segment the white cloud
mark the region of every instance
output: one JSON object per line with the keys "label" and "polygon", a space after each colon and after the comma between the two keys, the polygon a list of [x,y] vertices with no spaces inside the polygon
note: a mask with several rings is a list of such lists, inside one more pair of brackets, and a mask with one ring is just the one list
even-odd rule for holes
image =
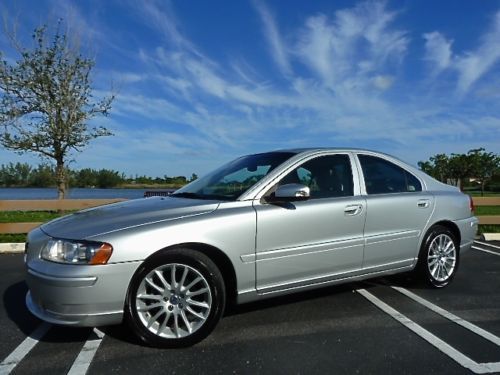
{"label": "white cloud", "polygon": [[[361,3],[353,8],[337,11],[334,17],[330,18],[325,15],[318,15],[307,18],[305,27],[299,36],[299,40],[296,48],[297,54],[309,68],[319,76],[326,85],[332,88],[353,77],[359,78],[368,73],[377,71],[385,67],[390,62],[400,63],[406,52],[407,46],[409,41],[404,31],[392,29],[391,24],[396,16],[395,12],[386,11],[384,2],[369,1]],[[369,79],[363,83],[368,84]],[[357,84],[361,83],[358,78]]]}
{"label": "white cloud", "polygon": [[453,40],[448,40],[440,33],[435,31],[433,32],[424,34],[423,37],[425,40],[425,54],[424,59],[435,65],[435,68],[437,73],[444,69],[448,68],[450,66],[452,58],[452,46]]}
{"label": "white cloud", "polygon": [[459,78],[457,86],[460,93],[464,93],[482,76],[498,62],[500,58],[500,11],[495,15],[493,24],[488,32],[483,35],[481,42],[476,51],[470,52],[456,57],[455,66],[459,73]]}
{"label": "white cloud", "polygon": [[264,28],[264,34],[269,45],[270,51],[276,63],[284,75],[288,75],[291,74],[291,67],[289,62],[287,49],[283,42],[273,16],[271,12],[264,2],[258,0],[254,0],[253,3],[261,18]]}
{"label": "white cloud", "polygon": [[493,18],[493,22],[489,29],[482,36],[476,49],[459,54],[452,51],[453,40],[447,40],[441,33],[436,31],[422,35],[426,41],[425,46],[426,50],[425,59],[432,63],[435,67],[435,74],[447,69],[453,69],[458,73],[457,88],[458,93],[462,95],[468,92],[470,88],[500,60],[500,12],[497,12]]}

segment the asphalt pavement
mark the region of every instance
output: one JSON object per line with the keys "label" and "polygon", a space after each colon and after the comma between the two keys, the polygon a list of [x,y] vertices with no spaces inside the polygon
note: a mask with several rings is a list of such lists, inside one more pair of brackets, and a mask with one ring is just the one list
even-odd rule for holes
{"label": "asphalt pavement", "polygon": [[148,348],[139,343],[125,326],[102,327],[98,329],[57,327],[40,321],[29,313],[23,303],[27,289],[24,280],[23,256],[19,254],[0,254],[0,362],[0,374],[101,374],[105,373],[218,374],[379,374],[459,374],[500,372],[500,242],[476,242],[472,250],[462,255],[460,267],[453,283],[444,289],[433,290],[420,287],[404,276],[374,279],[364,282],[322,289],[240,306],[229,311],[209,337],[191,348],[172,350]]}

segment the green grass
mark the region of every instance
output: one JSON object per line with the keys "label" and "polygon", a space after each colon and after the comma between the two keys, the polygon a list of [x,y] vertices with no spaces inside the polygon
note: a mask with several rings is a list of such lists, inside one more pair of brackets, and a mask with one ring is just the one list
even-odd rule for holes
{"label": "green grass", "polygon": [[500,206],[476,206],[475,209],[475,214],[476,216],[487,215],[500,215]]}
{"label": "green grass", "polygon": [[25,242],[26,238],[26,234],[0,234],[0,243],[20,243]]}
{"label": "green grass", "polygon": [[500,225],[479,225],[478,232],[478,234],[487,233],[500,233]]}
{"label": "green grass", "polygon": [[63,213],[59,213],[55,211],[2,211],[0,214],[0,223],[11,223],[34,222],[45,222],[67,214],[67,212]]}

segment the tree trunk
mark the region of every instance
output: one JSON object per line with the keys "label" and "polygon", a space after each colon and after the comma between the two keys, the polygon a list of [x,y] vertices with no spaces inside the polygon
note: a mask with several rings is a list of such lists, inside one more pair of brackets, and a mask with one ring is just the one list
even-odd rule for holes
{"label": "tree trunk", "polygon": [[66,172],[65,170],[64,161],[61,160],[57,160],[56,169],[56,182],[58,194],[58,199],[65,199],[66,195]]}
{"label": "tree trunk", "polygon": [[481,180],[481,197],[485,196],[484,195],[484,190],[485,184],[484,180]]}

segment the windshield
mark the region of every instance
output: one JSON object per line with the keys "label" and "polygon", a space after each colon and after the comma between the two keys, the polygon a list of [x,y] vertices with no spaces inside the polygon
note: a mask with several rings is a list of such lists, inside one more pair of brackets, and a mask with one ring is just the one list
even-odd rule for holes
{"label": "windshield", "polygon": [[257,154],[242,157],[230,162],[200,179],[196,180],[175,192],[170,196],[200,199],[235,200],[247,190],[254,185],[270,172],[295,154],[291,152],[271,152],[269,153]]}

